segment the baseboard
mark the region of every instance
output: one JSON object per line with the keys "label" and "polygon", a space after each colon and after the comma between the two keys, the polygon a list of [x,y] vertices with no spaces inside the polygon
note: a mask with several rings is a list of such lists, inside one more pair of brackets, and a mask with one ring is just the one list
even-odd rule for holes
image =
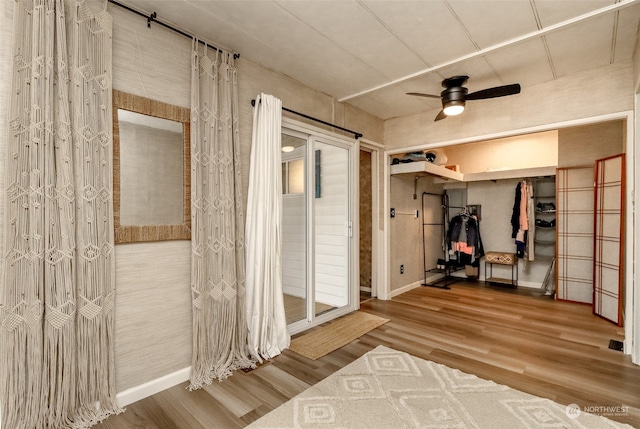
{"label": "baseboard", "polygon": [[536,289],[542,289],[542,284],[538,282],[524,281],[520,281],[519,279],[518,283],[518,287],[522,287]]}
{"label": "baseboard", "polygon": [[390,299],[401,294],[418,287],[420,287],[423,281],[421,280],[416,282],[415,282],[396,289],[390,291],[389,298]]}
{"label": "baseboard", "polygon": [[[540,282],[536,282],[528,281],[518,280],[518,287],[522,287],[536,289],[542,289],[542,285]],[[465,274],[461,273],[460,274],[454,273],[450,276],[463,280],[468,278]],[[478,281],[481,282],[485,282],[484,278],[479,278]]]}
{"label": "baseboard", "polygon": [[125,390],[121,392],[117,393],[116,397],[118,406],[123,407],[160,392],[181,383],[189,380],[191,371],[191,367],[187,367],[169,374],[134,387]]}

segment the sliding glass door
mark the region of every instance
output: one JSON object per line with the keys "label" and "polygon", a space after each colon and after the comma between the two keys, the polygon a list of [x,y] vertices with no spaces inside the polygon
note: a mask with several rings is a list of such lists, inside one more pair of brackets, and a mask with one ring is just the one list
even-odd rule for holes
{"label": "sliding glass door", "polygon": [[306,166],[307,138],[303,135],[282,134],[282,187],[283,191],[282,204],[282,250],[283,284],[285,311],[288,324],[307,319],[307,306],[308,293],[306,285],[308,281],[307,274],[307,237]]}
{"label": "sliding glass door", "polygon": [[349,276],[349,242],[352,235],[350,221],[349,198],[349,149],[315,140],[314,149],[314,173],[315,183],[313,195],[314,223],[314,241],[315,303],[314,314],[318,316],[333,309],[348,306],[350,289]]}
{"label": "sliding glass door", "polygon": [[354,294],[353,270],[358,268],[351,255],[354,232],[353,221],[354,217],[353,190],[353,166],[356,142],[315,133],[305,128],[288,128],[283,125],[282,144],[283,216],[282,234],[283,238],[283,284],[285,311],[290,332],[295,333],[355,309],[357,305],[357,289]]}

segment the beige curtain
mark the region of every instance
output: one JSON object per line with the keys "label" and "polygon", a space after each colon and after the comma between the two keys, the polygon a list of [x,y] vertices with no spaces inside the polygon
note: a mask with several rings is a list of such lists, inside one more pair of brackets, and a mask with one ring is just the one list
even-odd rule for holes
{"label": "beige curtain", "polygon": [[2,427],[14,429],[88,427],[119,410],[116,404],[113,351],[114,317],[114,265],[112,194],[111,53],[111,20],[105,9],[94,16],[83,0],[17,0],[14,9],[14,60],[10,98],[9,133],[7,145],[4,276],[0,299],[1,341],[0,355]]}
{"label": "beige curtain", "polygon": [[192,271],[191,278],[193,321],[193,352],[190,390],[197,389],[217,379],[221,380],[230,376],[235,369],[255,366],[247,351],[247,331],[245,313],[244,218],[243,214],[238,127],[237,76],[232,54],[205,47],[194,40],[192,56],[191,150],[192,250]]}
{"label": "beige curtain", "polygon": [[288,332],[283,298],[282,267],[282,173],[281,144],[282,101],[272,95],[258,94],[254,108],[247,210],[246,235],[247,241],[247,295],[248,345],[251,355],[260,362],[274,357],[290,346],[290,336]]}

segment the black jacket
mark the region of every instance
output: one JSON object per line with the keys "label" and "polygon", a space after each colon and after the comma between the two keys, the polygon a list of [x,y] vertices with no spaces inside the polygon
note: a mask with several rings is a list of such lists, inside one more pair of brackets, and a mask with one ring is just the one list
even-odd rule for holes
{"label": "black jacket", "polygon": [[451,219],[447,235],[447,244],[449,249],[452,249],[452,243],[460,241],[463,226],[465,232],[467,246],[474,246],[474,257],[479,258],[484,255],[484,251],[481,239],[480,232],[479,223],[476,218],[468,215],[457,215]]}

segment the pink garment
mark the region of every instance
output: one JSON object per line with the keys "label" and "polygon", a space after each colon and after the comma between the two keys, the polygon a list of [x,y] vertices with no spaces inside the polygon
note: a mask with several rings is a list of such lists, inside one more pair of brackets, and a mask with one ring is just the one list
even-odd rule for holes
{"label": "pink garment", "polygon": [[463,242],[454,242],[453,245],[455,251],[457,252],[461,252],[469,255],[473,255],[474,253],[474,246],[469,246],[467,243]]}
{"label": "pink garment", "polygon": [[521,185],[520,213],[519,222],[520,230],[525,231],[529,229],[527,210],[527,206],[529,197],[528,190],[527,182],[523,181]]}

